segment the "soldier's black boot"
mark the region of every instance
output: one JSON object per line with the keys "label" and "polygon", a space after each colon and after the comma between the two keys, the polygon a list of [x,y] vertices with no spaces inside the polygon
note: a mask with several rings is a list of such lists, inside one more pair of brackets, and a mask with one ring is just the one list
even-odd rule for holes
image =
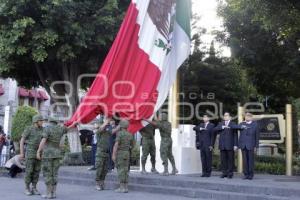
{"label": "soldier's black boot", "polygon": [[120,184],[119,188],[115,190],[115,192],[120,193],[124,193],[125,192],[125,188],[124,183],[120,183]]}
{"label": "soldier's black boot", "polygon": [[56,198],[56,190],[57,186],[55,185],[53,185],[52,188],[52,196],[51,194],[52,198]]}
{"label": "soldier's black boot", "polygon": [[168,166],[166,165],[164,165],[164,172],[161,174],[164,176],[168,176],[169,174],[168,170]]}
{"label": "soldier's black boot", "polygon": [[152,163],[152,165],[151,172],[155,174],[158,174],[158,172],[155,167],[155,163]]}
{"label": "soldier's black boot", "polygon": [[35,195],[40,195],[40,193],[37,189],[37,185],[35,184],[33,184],[32,187],[32,194]]}
{"label": "soldier's black boot", "polygon": [[104,189],[104,181],[97,181],[96,185],[96,189],[99,191],[105,190]]}
{"label": "soldier's black boot", "polygon": [[172,169],[173,167],[172,174],[172,175],[176,175],[178,172],[177,168],[176,168],[175,164],[176,163],[172,164]]}
{"label": "soldier's black boot", "polygon": [[46,188],[46,194],[42,195],[42,198],[48,199],[52,199],[52,186],[51,185],[47,185]]}
{"label": "soldier's black boot", "polygon": [[125,183],[124,186],[124,193],[128,193],[128,183]]}
{"label": "soldier's black boot", "polygon": [[142,161],[142,169],[141,174],[147,174],[145,167],[146,162],[144,161]]}
{"label": "soldier's black boot", "polygon": [[32,195],[32,192],[29,185],[26,184],[25,189],[25,193],[24,191],[25,195],[30,196]]}
{"label": "soldier's black boot", "polygon": [[101,181],[96,181],[96,190],[101,191]]}

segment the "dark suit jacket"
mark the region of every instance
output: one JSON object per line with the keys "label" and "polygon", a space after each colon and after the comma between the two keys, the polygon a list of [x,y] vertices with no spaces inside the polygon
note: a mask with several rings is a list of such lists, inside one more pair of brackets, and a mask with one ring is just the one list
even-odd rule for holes
{"label": "dark suit jacket", "polygon": [[245,123],[247,122],[241,122],[237,127],[240,131],[239,144],[239,148],[244,149],[246,148],[248,150],[254,150],[254,148],[258,148],[259,146],[259,130],[257,122],[253,122],[250,124]]}
{"label": "dark suit jacket", "polygon": [[[233,150],[234,148],[234,146],[238,146],[238,136],[236,127],[236,123],[230,121],[228,127],[230,127],[231,128],[222,129],[222,126],[225,126],[225,121],[221,122],[220,122],[217,127],[214,128],[214,136],[215,138],[217,134],[220,134],[219,141],[219,149],[222,150]],[[215,140],[215,139],[216,138],[212,139]]]}
{"label": "dark suit jacket", "polygon": [[214,124],[210,123],[209,122],[205,130],[201,130],[200,132],[200,128],[205,128],[205,124],[203,123],[202,123],[195,127],[194,128],[195,132],[196,130],[196,144],[198,149],[203,150],[207,149],[211,146],[213,145],[213,134]]}

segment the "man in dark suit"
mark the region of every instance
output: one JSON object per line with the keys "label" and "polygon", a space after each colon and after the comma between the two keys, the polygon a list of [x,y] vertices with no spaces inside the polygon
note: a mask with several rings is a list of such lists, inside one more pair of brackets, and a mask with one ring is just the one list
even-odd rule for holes
{"label": "man in dark suit", "polygon": [[200,151],[201,155],[202,169],[202,176],[200,177],[209,177],[211,176],[212,166],[212,151],[213,149],[212,144],[214,124],[213,124],[209,122],[209,118],[206,114],[203,117],[203,123],[202,123],[197,126],[193,128],[196,132],[196,135],[197,147]]}
{"label": "man in dark suit", "polygon": [[[214,129],[215,135],[216,138],[216,134],[220,134],[219,141],[219,148],[221,157],[221,161],[222,175],[219,177],[222,178],[228,177],[229,179],[233,178],[234,162],[234,153],[238,148],[237,149],[238,143],[238,137],[237,130],[231,127],[236,127],[235,123],[231,121],[231,117],[229,113],[227,111],[224,115],[223,122],[220,122],[216,128]],[[214,138],[213,141],[215,140]]]}
{"label": "man in dark suit", "polygon": [[253,116],[251,113],[247,112],[246,114],[245,112],[245,121],[239,124],[237,128],[241,130],[240,132],[239,143],[238,145],[242,152],[243,162],[243,167],[244,179],[247,179],[252,180],[254,175],[254,155],[256,150],[259,146],[259,131],[257,123],[253,121]]}

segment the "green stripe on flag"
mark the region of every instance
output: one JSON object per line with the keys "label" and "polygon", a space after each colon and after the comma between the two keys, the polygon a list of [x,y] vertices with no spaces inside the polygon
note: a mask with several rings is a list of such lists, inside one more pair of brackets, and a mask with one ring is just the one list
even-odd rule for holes
{"label": "green stripe on flag", "polygon": [[192,14],[191,8],[192,2],[191,4],[191,0],[177,0],[176,9],[176,20],[177,22],[186,33],[187,34],[190,39],[191,37],[191,27],[190,22]]}

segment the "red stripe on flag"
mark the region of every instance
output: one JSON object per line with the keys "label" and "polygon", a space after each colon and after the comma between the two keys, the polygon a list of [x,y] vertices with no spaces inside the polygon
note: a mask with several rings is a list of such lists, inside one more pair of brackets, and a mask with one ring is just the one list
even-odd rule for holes
{"label": "red stripe on flag", "polygon": [[71,119],[65,124],[69,126],[76,123],[88,123],[94,119],[99,114],[104,114],[108,116],[112,116],[117,112],[121,117],[125,117],[130,119],[129,131],[134,133],[142,127],[141,123],[141,119],[152,116],[157,98],[157,87],[161,73],[157,66],[150,62],[148,55],[138,46],[138,36],[140,27],[137,23],[138,10],[136,9],[135,4],[131,4],[129,8],[116,38],[99,72],[86,96]]}

